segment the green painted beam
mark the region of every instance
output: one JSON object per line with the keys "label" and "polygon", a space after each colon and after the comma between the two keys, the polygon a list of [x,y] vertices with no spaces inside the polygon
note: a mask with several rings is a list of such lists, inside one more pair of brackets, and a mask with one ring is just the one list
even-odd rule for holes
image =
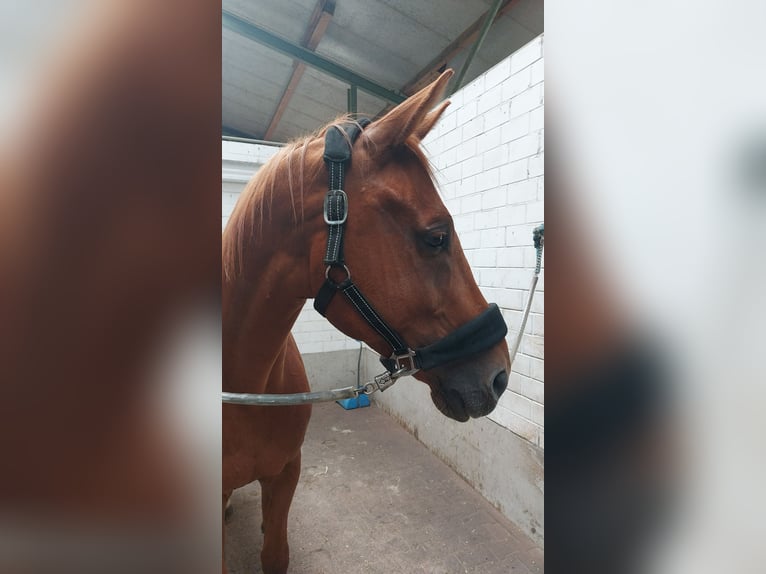
{"label": "green painted beam", "polygon": [[347,91],[348,109],[348,113],[352,115],[357,114],[357,88],[355,85],[351,85]]}
{"label": "green painted beam", "polygon": [[472,46],[460,72],[453,86],[451,93],[453,93],[461,87],[466,74],[476,54],[482,45],[497,14],[504,0],[495,0],[491,8],[487,13],[479,35]]}
{"label": "green painted beam", "polygon": [[351,85],[355,85],[366,92],[396,104],[400,103],[405,100],[407,96],[397,90],[390,90],[301,46],[288,41],[265,30],[223,9],[222,14],[223,26],[241,35],[306,64]]}

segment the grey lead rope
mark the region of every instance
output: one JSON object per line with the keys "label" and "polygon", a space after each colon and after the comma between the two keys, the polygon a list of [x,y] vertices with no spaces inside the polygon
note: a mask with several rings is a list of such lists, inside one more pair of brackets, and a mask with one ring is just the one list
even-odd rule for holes
{"label": "grey lead rope", "polygon": [[361,393],[354,387],[347,387],[339,389],[324,391],[288,394],[264,394],[232,393],[222,392],[222,402],[229,404],[273,406],[286,405],[294,405],[334,401],[349,398],[356,398]]}
{"label": "grey lead rope", "polygon": [[534,275],[531,282],[529,293],[519,330],[510,354],[511,366],[513,363],[521,342],[531,308],[532,301],[538,281],[541,268],[544,243],[544,223],[533,230],[533,238],[536,251],[536,263]]}
{"label": "grey lead rope", "polygon": [[226,404],[272,406],[285,406],[334,401],[349,398],[356,398],[363,394],[369,395],[379,390],[382,391],[394,384],[398,378],[414,374],[417,370],[402,370],[393,373],[385,372],[375,377],[373,381],[357,387],[346,387],[334,390],[287,394],[259,394],[222,392],[222,402]]}
{"label": "grey lead rope", "polygon": [[[370,395],[378,391],[383,391],[395,383],[399,378],[414,374],[417,370],[410,370],[403,369],[393,373],[385,372],[375,377],[374,381],[355,387],[351,386],[333,390],[287,394],[259,394],[222,392],[222,403],[227,404],[269,406],[285,406],[335,401],[350,398],[356,398],[363,394]],[[529,294],[519,331],[510,355],[512,365],[519,347],[530,311],[533,298],[541,269],[544,240],[544,224],[536,228],[533,232],[533,236],[536,253],[536,263],[535,272],[530,287]]]}

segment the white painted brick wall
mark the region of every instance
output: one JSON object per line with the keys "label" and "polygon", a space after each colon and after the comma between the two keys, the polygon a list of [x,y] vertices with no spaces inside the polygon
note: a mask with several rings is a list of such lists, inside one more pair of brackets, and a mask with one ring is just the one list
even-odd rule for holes
{"label": "white painted brick wall", "polygon": [[[539,36],[450,97],[452,103],[439,123],[423,142],[437,175],[446,206],[452,213],[461,242],[478,283],[488,301],[499,304],[509,328],[508,341],[510,347],[516,336],[535,263],[532,231],[544,218],[544,129],[543,36]],[[508,389],[490,419],[537,445],[544,448],[544,276],[543,272],[522,343],[511,374]],[[339,332],[315,311],[309,300],[292,329],[300,350],[304,354],[358,348],[358,343]],[[222,210],[224,225],[244,182],[238,183],[249,161],[252,174],[277,148],[224,142],[224,177]]]}
{"label": "white painted brick wall", "polygon": [[279,145],[254,144],[223,140],[222,145],[222,229],[224,228],[241,192],[252,177],[264,163],[280,150]]}
{"label": "white painted brick wall", "polygon": [[[532,244],[532,230],[544,219],[544,80],[543,36],[539,36],[452,96],[452,103],[436,128],[423,142],[437,171],[447,207],[453,215],[462,244],[480,287],[488,300],[498,303],[509,326],[508,342],[510,347],[517,334],[535,263],[535,253]],[[508,390],[489,418],[539,446],[544,448],[544,346],[543,342],[544,278],[543,272],[522,343],[511,374]],[[451,148],[457,149],[457,154],[445,152]]]}

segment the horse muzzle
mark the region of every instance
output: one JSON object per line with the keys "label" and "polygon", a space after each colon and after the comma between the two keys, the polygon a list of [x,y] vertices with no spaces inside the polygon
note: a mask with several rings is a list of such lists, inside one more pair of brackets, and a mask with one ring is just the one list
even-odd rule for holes
{"label": "horse muzzle", "polygon": [[472,418],[477,418],[485,416],[492,412],[496,406],[500,397],[506,389],[508,384],[508,375],[506,370],[502,369],[487,377],[481,377],[476,381],[476,375],[472,376],[468,373],[452,372],[449,377],[443,378],[439,377],[437,381],[429,382],[431,389],[431,397],[436,407],[446,416],[460,422],[465,422]]}

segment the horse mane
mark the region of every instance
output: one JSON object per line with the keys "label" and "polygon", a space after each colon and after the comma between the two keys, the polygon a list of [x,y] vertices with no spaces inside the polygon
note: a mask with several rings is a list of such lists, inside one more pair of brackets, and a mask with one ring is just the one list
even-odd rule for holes
{"label": "horse mane", "polygon": [[[304,221],[304,182],[314,180],[324,173],[325,168],[322,154],[307,154],[309,145],[319,138],[323,138],[328,129],[351,122],[359,124],[350,115],[342,115],[313,133],[290,142],[265,163],[245,187],[231,214],[222,238],[222,265],[225,278],[230,280],[242,272],[242,264],[246,245],[261,240],[267,209],[269,222],[273,213],[271,209],[275,191],[279,193],[286,189],[290,196],[293,223],[296,227]],[[405,147],[434,180],[433,169],[415,137],[410,137],[406,142]],[[375,143],[363,129],[358,139],[368,150],[375,147]],[[349,138],[342,129],[344,137]],[[299,183],[296,190],[296,178]]]}

